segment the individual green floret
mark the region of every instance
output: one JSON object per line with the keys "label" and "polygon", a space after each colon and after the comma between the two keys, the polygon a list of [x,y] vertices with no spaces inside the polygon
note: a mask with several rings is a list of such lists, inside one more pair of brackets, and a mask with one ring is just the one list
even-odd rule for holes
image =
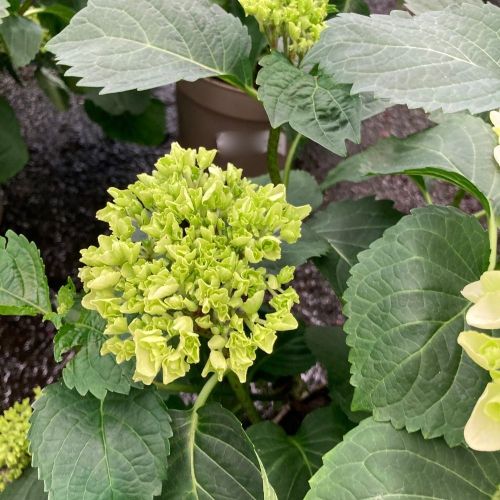
{"label": "individual green floret", "polygon": [[258,22],[260,29],[267,37],[272,48],[277,48],[280,40],[283,44],[283,50],[292,60],[298,57],[300,60],[318,40],[325,26],[325,20],[328,14],[329,4],[328,0],[239,0],[247,15],[254,16]]}
{"label": "individual green floret", "polygon": [[[30,463],[31,459],[28,450],[28,444],[27,435],[29,428],[29,420],[32,414],[32,410],[29,397],[19,402],[17,402],[10,408],[6,410],[0,418],[0,492],[2,492],[9,483],[20,477],[23,471]],[[39,389],[34,393],[39,394]]]}
{"label": "individual green floret", "polygon": [[[193,364],[200,363],[200,347],[206,343],[210,353],[202,374],[215,373],[221,380],[227,370],[233,370],[243,382],[259,348],[271,353],[277,332],[295,329],[298,325],[290,309],[299,300],[294,288],[284,286],[293,278],[293,268],[286,267],[276,276],[257,264],[265,260],[278,260],[281,255],[281,242],[294,243],[300,236],[301,221],[310,213],[310,206],[295,207],[286,202],[285,186],[259,186],[242,177],[242,171],[230,165],[224,170],[212,164],[217,151],[183,149],[174,143],[170,154],[159,160],[152,175],[140,174],[137,181],[124,190],[109,189],[113,200],[96,216],[109,224],[111,235],[98,237],[99,244],[82,251],[80,276],[86,293],[82,305],[97,312],[108,322],[105,332],[110,338],[103,345],[102,354],[113,353],[119,363],[136,357],[135,380],[150,385],[161,370],[165,385],[185,375]],[[260,318],[258,312],[267,294],[271,295],[270,305],[274,310]]]}

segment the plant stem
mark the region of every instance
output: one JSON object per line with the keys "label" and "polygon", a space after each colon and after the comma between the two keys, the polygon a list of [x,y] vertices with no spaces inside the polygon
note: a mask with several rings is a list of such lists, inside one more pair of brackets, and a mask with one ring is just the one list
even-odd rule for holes
{"label": "plant stem", "polygon": [[492,208],[490,203],[490,213],[488,217],[488,227],[490,246],[490,255],[489,266],[488,270],[490,271],[495,269],[497,261],[498,232],[498,228],[496,222],[495,215]]}
{"label": "plant stem", "polygon": [[200,407],[204,406],[209,396],[214,388],[218,384],[218,379],[217,374],[213,374],[208,381],[207,381],[199,394],[193,407],[193,410],[196,412]]}
{"label": "plant stem", "polygon": [[267,162],[268,171],[271,182],[275,185],[281,184],[282,180],[281,179],[278,162],[278,151],[281,127],[273,128],[270,129],[268,145]]}
{"label": "plant stem", "polygon": [[241,383],[237,377],[232,371],[227,374],[227,379],[232,389],[250,421],[253,424],[260,422],[261,418],[256,409],[254,405],[250,395],[247,387]]}
{"label": "plant stem", "polygon": [[167,392],[176,393],[180,392],[187,393],[198,393],[200,388],[190,384],[173,382],[167,385],[163,384],[159,382],[154,382],[154,385],[160,390]]}
{"label": "plant stem", "polygon": [[25,14],[25,13],[31,6],[33,2],[32,0],[26,0],[22,6],[20,7],[18,12],[21,16]]}
{"label": "plant stem", "polygon": [[461,202],[465,195],[465,190],[461,189],[459,189],[456,194],[452,202],[452,206],[459,208]]}
{"label": "plant stem", "polygon": [[483,209],[473,214],[474,217],[479,219],[487,215],[487,214],[486,210]]}
{"label": "plant stem", "polygon": [[297,149],[301,139],[303,137],[301,133],[297,133],[292,143],[288,152],[285,164],[284,171],[284,178],[283,180],[286,187],[288,187],[290,175]]}

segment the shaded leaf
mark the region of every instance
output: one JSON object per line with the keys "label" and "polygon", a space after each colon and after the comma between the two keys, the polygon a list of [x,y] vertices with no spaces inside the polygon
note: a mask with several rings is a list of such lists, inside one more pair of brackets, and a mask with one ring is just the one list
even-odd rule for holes
{"label": "shaded leaf", "polygon": [[69,105],[70,99],[69,90],[61,78],[56,74],[43,67],[38,67],[35,73],[35,77],[40,87],[55,107],[60,111],[65,111],[69,109]]}
{"label": "shaded leaf", "polygon": [[323,184],[324,189],[341,180],[359,181],[365,176],[403,173],[410,175],[426,175],[446,180],[475,195],[486,205],[490,201],[496,213],[500,213],[500,169],[493,156],[493,150],[497,143],[497,139],[490,126],[479,118],[470,116],[464,114],[448,118],[435,127],[413,135],[405,139],[391,138],[379,141],[376,145],[359,154],[350,157],[329,173]]}
{"label": "shaded leaf", "polygon": [[450,6],[460,4],[465,2],[479,6],[483,5],[483,0],[406,0],[405,5],[409,10],[415,14],[421,14],[428,11],[432,11],[443,10]]}
{"label": "shaded leaf", "polygon": [[19,172],[28,162],[29,156],[26,145],[22,137],[18,121],[14,112],[5,98],[0,96],[0,184],[9,179]]}
{"label": "shaded leaf", "polygon": [[50,498],[58,499],[79,500],[83,498],[129,498],[150,500],[161,492],[161,480],[166,477],[169,448],[169,439],[172,435],[169,416],[162,401],[153,390],[132,390],[129,397],[110,393],[103,402],[89,395],[82,397],[75,391],[71,391],[62,384],[54,384],[44,389],[42,397],[35,402],[29,435],[30,447],[33,457],[33,465],[38,466],[40,478],[44,480],[46,490],[50,492]]}
{"label": "shaded leaf", "polygon": [[339,0],[334,2],[339,12],[344,13],[355,13],[365,15],[369,15],[370,11],[369,7],[364,0]]}
{"label": "shaded leaf", "polygon": [[456,209],[432,206],[415,210],[390,229],[366,251],[359,255],[359,263],[353,267],[344,298],[347,303],[344,311],[348,319],[344,326],[349,347],[352,377],[350,382],[356,387],[352,408],[359,410],[372,410],[375,420],[390,421],[397,428],[406,427],[409,432],[421,430],[425,438],[444,436],[450,446],[463,443],[463,428],[488,379],[488,374],[470,360],[457,343],[458,334],[466,328],[465,313],[470,304],[460,293],[467,284],[476,281],[487,268],[490,253],[488,236],[476,219]]}
{"label": "shaded leaf", "polygon": [[359,97],[350,95],[350,86],[340,85],[327,75],[321,73],[316,77],[294,66],[282,55],[276,52],[263,58],[260,62],[262,68],[257,75],[258,95],[265,108],[273,129],[287,122],[296,131],[337,154],[346,155],[345,141],[348,139],[354,142],[360,142],[361,110],[361,101]]}
{"label": "shaded leaf", "polygon": [[94,0],[73,18],[68,28],[51,40],[47,46],[54,53],[61,64],[72,67],[66,75],[81,77],[81,84],[90,87],[102,87],[105,93],[118,92],[135,89],[143,90],[161,86],[181,80],[194,81],[203,77],[228,75],[242,84],[251,84],[247,58],[251,48],[251,41],[247,30],[238,19],[208,0],[139,0],[132,2],[125,0]]}
{"label": "shaded leaf", "polygon": [[357,255],[382,235],[385,230],[395,224],[400,218],[402,214],[393,208],[393,203],[385,200],[379,202],[373,198],[364,198],[357,200],[347,200],[329,204],[327,208],[315,214],[310,223],[311,228],[321,238],[327,241],[330,246],[330,251],[322,257],[313,260],[317,267],[328,280],[339,296],[345,290],[350,268],[357,262]]}
{"label": "shaded leaf", "polygon": [[0,500],[48,500],[48,495],[44,491],[44,482],[38,479],[38,470],[29,466],[18,479],[8,485],[4,491],[0,493]]}
{"label": "shaded leaf", "polygon": [[287,435],[283,428],[272,422],[268,421],[251,426],[247,431],[248,435],[254,444],[268,474],[268,478],[280,500],[302,500],[309,489],[308,481],[322,465],[321,457],[341,441],[343,436],[349,428],[348,422],[342,413],[330,406],[316,410],[306,416],[301,426],[296,434],[292,436]]}
{"label": "shaded leaf", "polygon": [[34,22],[26,18],[13,15],[5,18],[0,26],[0,35],[10,56],[13,66],[17,68],[28,64],[34,59],[40,48],[42,40],[42,30],[40,26]]}
{"label": "shaded leaf", "polygon": [[111,115],[121,115],[127,112],[133,115],[139,115],[145,112],[151,101],[151,93],[147,91],[141,92],[135,91],[131,91],[108,94],[99,94],[99,89],[91,89],[86,95],[87,99],[91,101],[97,106]]}
{"label": "shaded leaf", "polygon": [[497,34],[500,29],[500,9],[491,3],[475,5],[468,3],[454,5],[443,11],[430,11],[414,17],[401,11],[395,11],[389,16],[380,15],[368,17],[355,14],[341,14],[328,22],[328,28],[323,32],[320,40],[307,55],[304,62],[305,68],[319,63],[321,69],[331,75],[340,83],[353,84],[352,93],[373,92],[376,98],[387,98],[394,104],[405,104],[412,108],[423,107],[427,112],[441,108],[448,113],[468,110],[472,113],[478,113],[500,107],[500,43]]}
{"label": "shaded leaf", "polygon": [[236,417],[230,412],[218,404],[208,404],[197,411],[191,410],[185,411],[173,410],[169,412],[172,418],[173,436],[171,443],[168,480],[164,481],[161,500],[173,500],[193,498],[264,499],[263,480],[258,459],[252,444]]}
{"label": "shaded leaf", "polygon": [[69,361],[62,373],[64,382],[69,389],[76,389],[78,393],[84,396],[89,392],[97,398],[103,400],[106,396],[107,392],[111,392],[128,395],[130,391],[135,365],[132,360],[119,364],[111,354],[101,356],[100,351],[104,340],[101,336],[92,335],[79,351],[74,358]]}
{"label": "shaded leaf", "polygon": [[85,103],[85,109],[90,118],[95,122],[100,125],[107,136],[115,140],[131,142],[151,146],[157,146],[164,142],[166,135],[166,112],[165,105],[160,101],[156,99],[151,99],[145,111],[140,114],[135,114],[131,112],[126,112],[119,115],[110,114],[92,101],[87,100]]}
{"label": "shaded leaf", "polygon": [[28,241],[24,236],[16,234],[9,230],[6,234],[6,238],[0,237],[0,315],[21,315],[32,316],[49,313],[51,309],[49,290],[43,262],[35,244]]}
{"label": "shaded leaf", "polygon": [[479,453],[463,447],[450,449],[442,439],[426,440],[419,434],[409,434],[404,431],[397,431],[389,423],[378,423],[371,419],[367,419],[347,434],[343,442],[325,455],[323,466],[311,480],[311,491],[306,495],[306,500],[320,500],[385,499],[402,500],[411,498],[415,499],[466,500],[489,500],[495,495],[500,479],[500,453]]}

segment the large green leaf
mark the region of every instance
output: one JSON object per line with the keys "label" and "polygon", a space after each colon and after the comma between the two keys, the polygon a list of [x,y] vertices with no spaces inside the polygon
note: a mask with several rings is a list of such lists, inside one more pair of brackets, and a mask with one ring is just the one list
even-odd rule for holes
{"label": "large green leaf", "polygon": [[139,115],[144,113],[150,104],[151,98],[151,92],[147,91],[141,92],[135,91],[131,91],[108,94],[99,94],[99,89],[92,89],[86,94],[86,98],[92,102],[107,113],[111,115],[117,116],[125,113],[129,113],[133,115]]}
{"label": "large green leaf", "polygon": [[38,473],[36,469],[30,467],[23,472],[23,473],[19,478],[7,486],[7,487],[0,495],[0,500],[47,500],[48,496],[44,491],[44,483],[38,479]]}
{"label": "large green leaf", "polygon": [[483,0],[405,0],[405,6],[411,11],[415,14],[421,14],[428,11],[433,11],[442,10],[450,6],[455,5],[466,2],[479,6],[483,4]]}
{"label": "large green leaf", "polygon": [[344,298],[348,304],[344,311],[349,319],[344,326],[351,347],[350,358],[352,375],[351,382],[356,388],[352,407],[358,410],[372,410],[376,420],[391,421],[396,428],[406,427],[410,432],[421,429],[425,438],[443,436],[451,446],[463,442],[463,428],[488,378],[488,374],[469,359],[457,343],[458,334],[466,328],[465,313],[470,304],[460,293],[467,284],[476,281],[487,268],[490,253],[488,235],[476,219],[454,208],[432,206],[415,210],[390,229],[366,251],[359,255],[359,264],[353,267]]}
{"label": "large green leaf", "polygon": [[30,243],[24,236],[16,234],[9,230],[6,234],[6,238],[0,237],[0,315],[23,315],[32,316],[40,314],[48,314],[51,310],[51,306],[48,286],[43,263],[38,250],[34,243]]}
{"label": "large green leaf", "polygon": [[325,256],[313,260],[324,276],[328,279],[336,292],[341,295],[345,289],[350,269],[357,261],[357,254],[367,248],[374,241],[380,237],[387,228],[395,224],[400,219],[401,214],[393,208],[392,201],[378,201],[372,198],[364,198],[357,200],[347,200],[330,204],[325,210],[315,213],[310,224],[311,229],[320,237],[329,242],[330,250]]}
{"label": "large green leaf", "polygon": [[169,411],[172,418],[173,436],[171,443],[172,450],[169,462],[168,480],[164,482],[161,499],[165,500],[194,499],[236,499],[240,500],[264,499],[264,487],[258,458],[251,442],[243,430],[241,424],[233,414],[218,404],[208,404],[197,411],[193,410],[184,411],[176,410]]}
{"label": "large green leaf", "polygon": [[33,465],[38,467],[40,476],[51,499],[56,500],[63,499],[68,500],[126,498],[141,500],[151,499],[161,491],[161,480],[167,476],[167,459],[169,452],[169,439],[172,435],[169,416],[162,401],[153,390],[132,390],[129,396],[109,393],[103,401],[89,395],[83,397],[59,383],[44,388],[42,397],[35,402],[29,435],[30,447],[33,457]]}
{"label": "large green leaf", "polygon": [[2,38],[11,60],[14,67],[19,67],[27,65],[34,59],[40,48],[42,40],[42,30],[40,26],[34,22],[23,17],[15,16],[8,16],[0,25],[0,37]]}
{"label": "large green leaf", "polygon": [[492,4],[474,5],[467,2],[460,5],[454,5],[442,11],[430,11],[414,17],[400,11],[395,11],[389,16],[376,16],[368,17],[355,14],[339,15],[330,21],[320,40],[307,55],[304,62],[306,67],[320,63],[320,68],[335,78],[339,83],[353,83],[352,93],[374,92],[375,97],[388,99],[395,104],[407,104],[410,108],[422,107],[429,112],[440,108],[449,113],[465,110],[477,113],[500,107],[500,41],[497,35],[500,30],[500,9]]}
{"label": "large green leaf", "polygon": [[356,428],[349,432],[342,443],[325,455],[323,466],[311,480],[311,491],[306,495],[306,500],[333,500],[378,499],[404,500],[409,499],[420,500],[490,500],[497,492],[500,481],[500,453],[478,453],[464,447],[450,449],[442,439],[426,440],[419,434],[411,434],[396,430],[389,423],[378,423],[368,418]]}
{"label": "large green leaf", "polygon": [[325,188],[343,180],[359,181],[365,176],[403,173],[408,174],[427,175],[449,181],[473,194],[486,204],[488,199],[496,213],[500,213],[500,169],[493,156],[493,150],[497,143],[497,139],[490,126],[479,118],[466,115],[449,117],[437,126],[403,139],[391,138],[383,140],[365,151],[349,158],[329,173],[323,184]]}
{"label": "large green leaf", "polygon": [[19,172],[25,165],[28,162],[29,156],[27,148],[20,131],[19,124],[14,112],[8,103],[7,100],[0,96],[0,183],[4,182]]}
{"label": "large green leaf", "polygon": [[100,125],[107,136],[116,140],[136,143],[149,146],[157,146],[164,142],[166,134],[166,118],[165,114],[166,110],[164,103],[156,99],[151,99],[146,108],[142,113],[138,114],[127,112],[117,115],[109,113],[88,99],[84,106],[89,117],[95,122]]}
{"label": "large green leaf", "polygon": [[64,382],[69,389],[75,389],[83,396],[90,392],[94,396],[99,399],[104,399],[108,391],[125,395],[129,394],[135,365],[132,361],[117,364],[115,358],[110,354],[103,356],[99,354],[104,340],[101,335],[92,335],[76,355],[65,367],[63,371],[63,378]]}
{"label": "large green leaf", "polygon": [[90,87],[102,87],[105,93],[136,89],[141,90],[162,86],[182,79],[192,81],[206,77],[227,75],[243,84],[251,85],[248,61],[251,45],[247,30],[238,19],[208,0],[101,0],[91,0],[87,7],[74,16],[70,24],[64,31],[49,42],[48,48],[55,53],[59,63],[71,67],[67,75],[82,78],[81,84]]}
{"label": "large green leaf", "polygon": [[350,86],[337,84],[332,78],[324,74],[313,76],[294,66],[280,53],[272,53],[259,61],[262,67],[257,77],[259,99],[263,102],[271,124],[275,128],[287,122],[293,129],[335,153],[341,155],[346,155],[345,139],[355,142],[360,142],[361,112],[361,101],[359,97],[350,95]]}
{"label": "large green leaf", "polygon": [[309,488],[308,481],[322,465],[322,456],[341,441],[349,426],[344,414],[330,406],[316,410],[307,415],[297,433],[292,436],[287,435],[283,428],[272,422],[268,421],[251,426],[247,432],[264,464],[270,481],[280,500],[302,500]]}

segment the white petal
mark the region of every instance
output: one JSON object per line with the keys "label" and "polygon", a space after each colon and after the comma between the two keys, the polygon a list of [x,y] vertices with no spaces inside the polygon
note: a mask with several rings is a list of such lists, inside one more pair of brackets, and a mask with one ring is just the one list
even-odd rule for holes
{"label": "white petal", "polygon": [[458,340],[458,344],[465,350],[467,354],[473,361],[484,369],[489,371],[493,368],[489,365],[487,357],[481,354],[480,352],[485,343],[491,341],[492,337],[483,333],[472,331],[465,331],[460,333]]}
{"label": "white petal", "polygon": [[479,451],[496,451],[500,450],[500,422],[492,419],[485,414],[485,406],[492,397],[500,397],[500,384],[496,383],[489,383],[482,395],[477,402],[467,423],[464,430],[464,435],[466,443],[473,449]]}
{"label": "white petal", "polygon": [[490,120],[493,124],[496,127],[500,127],[500,111],[491,111],[489,117],[490,115]]}
{"label": "white petal", "polygon": [[476,303],[483,295],[483,293],[481,281],[477,281],[467,285],[461,292],[462,295],[471,302]]}
{"label": "white petal", "polygon": [[494,270],[492,271],[488,271],[482,274],[480,280],[482,289],[485,293],[496,292],[500,292],[500,271]]}
{"label": "white petal", "polygon": [[500,292],[493,293],[490,293],[485,295],[476,302],[468,311],[466,316],[466,320],[469,325],[482,329],[493,329],[500,328]]}

